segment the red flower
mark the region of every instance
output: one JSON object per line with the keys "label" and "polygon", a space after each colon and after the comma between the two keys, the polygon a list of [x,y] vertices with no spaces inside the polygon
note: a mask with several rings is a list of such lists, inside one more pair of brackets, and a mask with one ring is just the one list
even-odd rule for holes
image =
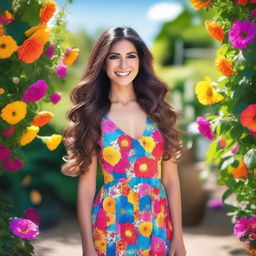
{"label": "red flower", "polygon": [[132,145],[132,141],[130,137],[126,135],[121,135],[120,137],[119,135],[117,142],[119,146],[121,151],[128,151],[130,150]]}
{"label": "red flower", "polygon": [[248,106],[247,107],[246,109],[242,111],[240,118],[240,121],[242,125],[250,129],[251,131],[256,132],[256,104],[252,104]]}
{"label": "red flower", "polygon": [[129,244],[131,244],[136,243],[137,239],[136,234],[137,233],[135,228],[133,224],[131,223],[124,223],[120,224],[121,235],[121,239],[122,239]]}
{"label": "red flower", "polygon": [[105,230],[106,228],[107,220],[106,211],[105,213],[104,209],[101,208],[98,213],[97,219],[95,223],[95,225],[98,229]]}
{"label": "red flower", "polygon": [[157,172],[157,164],[156,160],[148,158],[149,157],[142,157],[137,159],[134,165],[134,170],[136,175],[142,177],[153,177]]}

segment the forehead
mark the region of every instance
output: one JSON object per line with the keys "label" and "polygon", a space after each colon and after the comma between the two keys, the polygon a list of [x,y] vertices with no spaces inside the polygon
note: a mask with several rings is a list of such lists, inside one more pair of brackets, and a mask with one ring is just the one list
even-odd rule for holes
{"label": "forehead", "polygon": [[113,43],[110,49],[110,52],[129,52],[134,51],[132,52],[137,52],[136,48],[133,43],[128,40],[123,39],[121,40],[116,41],[118,42]]}

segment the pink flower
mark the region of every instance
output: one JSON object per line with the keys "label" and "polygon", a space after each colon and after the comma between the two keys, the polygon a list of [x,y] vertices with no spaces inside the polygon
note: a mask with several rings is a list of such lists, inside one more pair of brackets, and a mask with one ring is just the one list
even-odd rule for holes
{"label": "pink flower", "polygon": [[24,92],[23,97],[22,96],[24,102],[33,102],[37,101],[43,97],[46,94],[48,86],[46,82],[43,80],[38,80],[38,81],[28,87],[26,91]]}
{"label": "pink flower", "polygon": [[3,130],[2,133],[5,137],[7,137],[11,136],[15,129],[13,125],[12,124],[8,130]]}
{"label": "pink flower", "polygon": [[232,148],[232,150],[231,150],[233,154],[236,154],[237,153],[239,149],[239,145],[237,144],[235,144]]}
{"label": "pink flower", "polygon": [[252,216],[249,220],[250,226],[250,232],[256,232],[256,216]]}
{"label": "pink flower", "polygon": [[229,40],[234,48],[239,49],[243,49],[247,48],[247,46],[255,41],[256,31],[256,24],[251,22],[248,20],[243,21],[239,20],[236,20],[233,25],[228,34],[229,38]]}
{"label": "pink flower", "polygon": [[45,51],[44,53],[50,60],[52,58],[55,52],[55,47],[52,43]]}
{"label": "pink flower", "polygon": [[255,233],[251,233],[250,235],[249,233],[249,240],[255,240],[256,238],[256,234]]}
{"label": "pink flower", "polygon": [[0,160],[5,161],[6,161],[10,158],[11,154],[11,150],[6,146],[4,145],[0,145]]}
{"label": "pink flower", "polygon": [[39,234],[38,226],[33,222],[30,220],[23,218],[15,218],[17,219],[13,219],[9,224],[10,229],[12,230],[13,234],[19,237],[29,239],[27,240],[32,240],[38,236]]}
{"label": "pink flower", "polygon": [[103,121],[103,130],[108,133],[112,133],[116,128],[114,124],[112,123],[110,119],[105,119],[107,120]]}
{"label": "pink flower", "polygon": [[33,208],[29,208],[25,211],[24,216],[24,218],[28,219],[32,221],[37,225],[39,226],[40,220],[40,216],[39,212],[33,209]]}
{"label": "pink flower", "polygon": [[250,13],[250,16],[253,20],[256,16],[256,8],[255,8],[253,9],[252,9]]}
{"label": "pink flower", "polygon": [[218,140],[218,144],[220,148],[224,148],[225,147],[227,143],[225,139],[221,136],[220,136]]}
{"label": "pink flower", "polygon": [[61,78],[64,78],[67,74],[67,66],[63,64],[60,64],[56,66],[56,75]]}
{"label": "pink flower", "polygon": [[238,237],[239,239],[245,236],[246,236],[247,233],[250,229],[250,224],[249,219],[245,216],[241,218],[239,218],[234,227],[234,235]]}
{"label": "pink flower", "polygon": [[23,161],[19,159],[15,158],[16,159],[9,159],[5,161],[2,162],[2,168],[8,171],[15,171],[19,170],[23,168]]}
{"label": "pink flower", "polygon": [[165,252],[165,242],[160,238],[156,236],[152,235],[151,248],[151,250],[152,254],[161,255],[163,254],[160,254]]}
{"label": "pink flower", "polygon": [[210,140],[214,139],[214,134],[212,133],[209,121],[207,120],[202,116],[200,118],[199,116],[196,120],[198,127],[199,132],[204,136]]}
{"label": "pink flower", "polygon": [[55,93],[50,96],[50,100],[53,104],[57,104],[61,99],[61,94],[59,93]]}
{"label": "pink flower", "polygon": [[218,210],[221,209],[223,209],[223,204],[221,200],[217,198],[215,199],[213,199],[209,200],[208,205],[208,207]]}

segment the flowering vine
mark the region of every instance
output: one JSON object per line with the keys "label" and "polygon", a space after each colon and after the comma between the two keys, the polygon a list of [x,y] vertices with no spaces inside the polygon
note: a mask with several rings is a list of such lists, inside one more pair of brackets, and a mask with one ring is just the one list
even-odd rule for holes
{"label": "flowering vine", "polygon": [[[228,215],[233,216],[232,220],[234,224],[234,235],[239,239],[245,243],[249,252],[255,256],[256,244],[256,231],[255,227],[256,211],[256,180],[255,180],[256,168],[256,82],[256,0],[210,0],[206,1],[200,0],[190,0],[192,7],[197,10],[213,8],[216,10],[216,15],[210,20],[205,20],[205,27],[210,36],[221,44],[216,54],[216,58],[214,61],[215,66],[222,76],[217,82],[206,76],[203,81],[198,82],[195,87],[195,92],[200,103],[204,105],[210,105],[215,104],[218,108],[218,113],[208,113],[203,117],[198,117],[197,122],[200,133],[212,141],[206,155],[207,163],[214,163],[219,166],[220,171],[217,182],[218,184],[227,186],[227,190],[223,193],[222,200],[224,205],[229,211]],[[236,198],[236,203],[228,202],[228,197],[233,193]]]}

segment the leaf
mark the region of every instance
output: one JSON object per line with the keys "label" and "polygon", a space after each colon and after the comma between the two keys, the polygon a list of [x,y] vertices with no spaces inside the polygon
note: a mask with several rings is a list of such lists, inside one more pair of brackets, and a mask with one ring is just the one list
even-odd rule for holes
{"label": "leaf", "polygon": [[232,157],[231,157],[228,159],[224,161],[223,162],[220,168],[220,170],[224,170],[225,169],[234,162],[235,159],[233,155]]}
{"label": "leaf", "polygon": [[230,195],[234,193],[234,191],[229,188],[230,189],[228,189],[223,193],[222,197],[222,201],[225,202],[225,201]]}
{"label": "leaf", "polygon": [[40,9],[41,5],[39,5],[38,1],[31,1],[29,4],[29,8],[25,8],[25,12],[24,10],[23,14],[20,19],[22,21],[28,23],[32,26],[38,24],[40,19],[39,14]]}
{"label": "leaf", "polygon": [[13,22],[9,24],[6,26],[7,34],[13,37],[17,43],[19,45],[23,44],[22,43],[26,38],[25,34],[24,33],[28,28],[29,30],[29,24],[24,22],[17,21],[13,21]]}
{"label": "leaf", "polygon": [[256,149],[252,149],[248,150],[244,156],[244,161],[248,169],[252,169],[256,167]]}
{"label": "leaf", "polygon": [[1,0],[0,3],[0,9],[5,10],[7,10],[11,9],[12,5],[12,1],[10,0]]}

